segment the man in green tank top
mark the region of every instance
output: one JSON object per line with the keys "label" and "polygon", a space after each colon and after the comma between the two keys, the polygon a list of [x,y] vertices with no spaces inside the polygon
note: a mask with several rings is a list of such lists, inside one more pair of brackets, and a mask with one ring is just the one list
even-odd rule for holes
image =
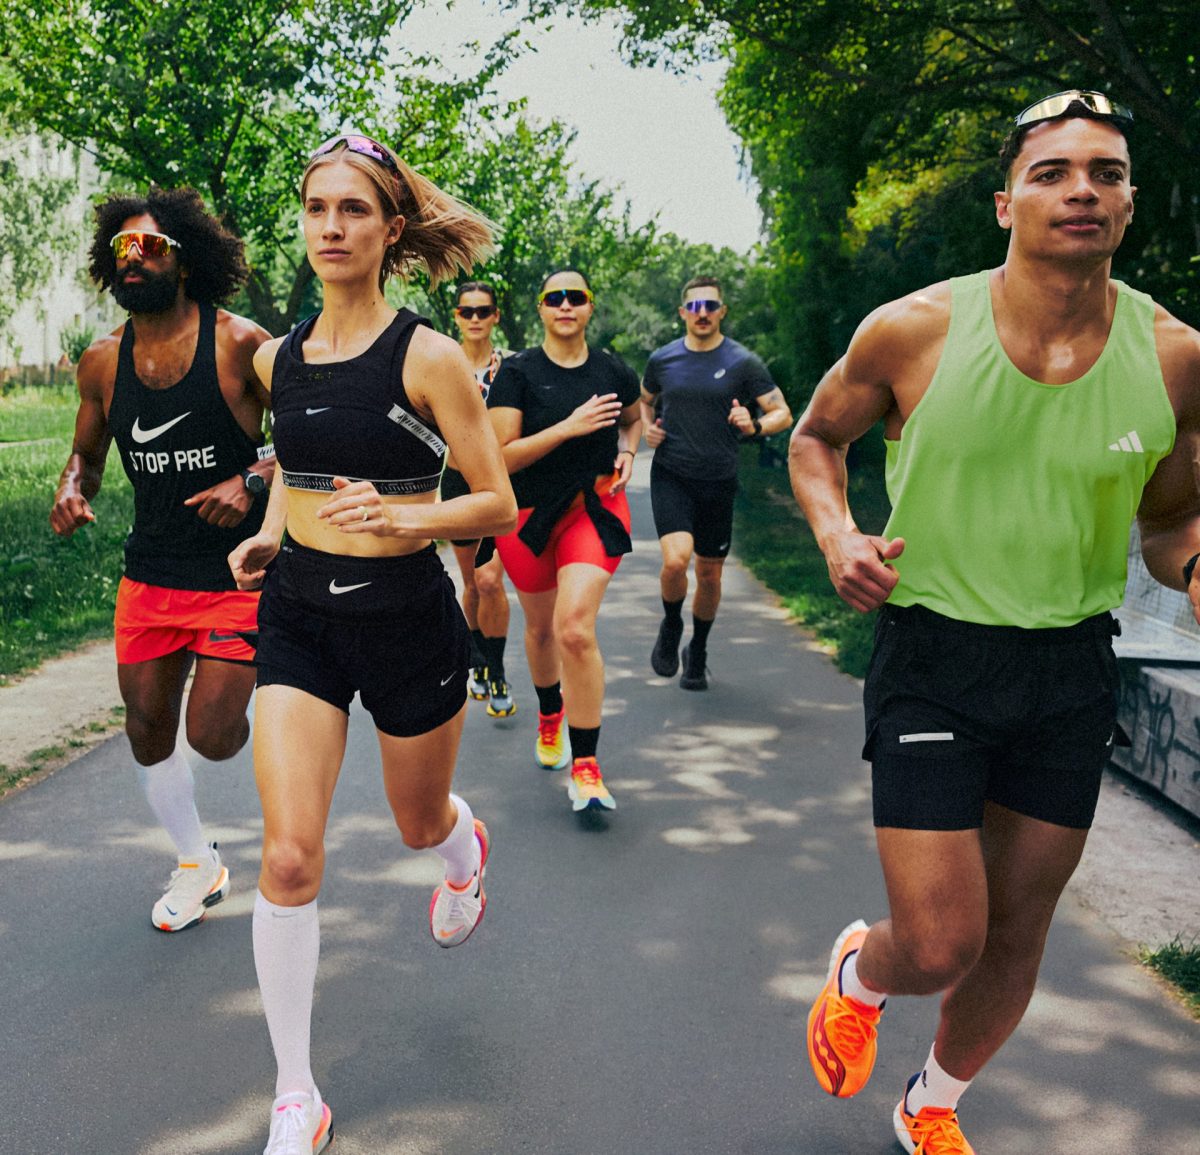
{"label": "man in green tank top", "polygon": [[[897,1136],[906,1150],[971,1155],[955,1112],[960,1094],[1017,1026],[1031,997],[1053,910],[1081,855],[1116,729],[1115,609],[1123,598],[1128,534],[1138,517],[1147,567],[1163,584],[1188,591],[1200,621],[1200,583],[1190,580],[1200,548],[1200,498],[1192,463],[1200,456],[1200,336],[1145,296],[1111,278],[1111,260],[1134,213],[1127,131],[1133,115],[1100,93],[1073,90],[1040,100],[1018,115],[1001,155],[1006,187],[995,195],[997,223],[1011,234],[1005,264],[996,269],[934,285],[876,309],[859,327],[845,355],[822,380],[791,438],[792,487],[825,556],[838,595],[860,612],[880,609],[864,697],[877,843],[890,901],[888,920],[848,925],[837,940],[826,984],[809,1017],[808,1046],[813,1072],[826,1092],[848,1098],[864,1086],[875,1060],[876,1031],[886,996],[943,993],[941,1022],[924,1068],[912,1077],[893,1115]],[[860,533],[846,503],[845,453],[849,444],[883,420],[892,517],[880,537]]]}

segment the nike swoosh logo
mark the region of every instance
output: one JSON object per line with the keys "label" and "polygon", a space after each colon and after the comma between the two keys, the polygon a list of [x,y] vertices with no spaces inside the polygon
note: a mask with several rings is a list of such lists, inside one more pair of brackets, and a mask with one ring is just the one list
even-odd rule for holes
{"label": "nike swoosh logo", "polygon": [[172,916],[176,916],[178,912],[168,906],[164,907]]}
{"label": "nike swoosh logo", "polygon": [[370,581],[346,586],[337,586],[336,579],[332,579],[328,588],[330,593],[336,595],[341,594],[362,588],[372,584]]}
{"label": "nike swoosh logo", "polygon": [[455,676],[453,672],[440,682],[440,685],[443,686],[447,685],[453,678]]}
{"label": "nike swoosh logo", "polygon": [[139,444],[143,444],[156,438],[169,429],[183,420],[190,415],[189,411],[163,424],[148,430],[143,430],[139,425],[140,418],[136,418],[131,431],[132,439]]}
{"label": "nike swoosh logo", "polygon": [[305,408],[306,415],[314,415],[328,410],[333,407],[323,407],[319,408]]}

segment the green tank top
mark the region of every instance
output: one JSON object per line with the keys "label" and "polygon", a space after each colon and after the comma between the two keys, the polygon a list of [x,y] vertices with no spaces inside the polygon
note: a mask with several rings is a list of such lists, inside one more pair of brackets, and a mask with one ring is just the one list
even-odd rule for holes
{"label": "green tank top", "polygon": [[896,440],[887,442],[886,483],[893,510],[884,534],[905,539],[907,547],[894,564],[901,578],[889,601],[900,606],[918,604],[957,620],[1029,628],[1063,627],[1122,604],[1129,536],[1145,483],[1174,444],[1176,425],[1156,353],[1153,300],[1120,282],[1111,330],[1100,357],[1084,376],[1066,385],[1045,385],[1026,376],[1011,363],[998,338],[992,312],[988,271],[951,281],[951,315],[946,343],[933,379]]}

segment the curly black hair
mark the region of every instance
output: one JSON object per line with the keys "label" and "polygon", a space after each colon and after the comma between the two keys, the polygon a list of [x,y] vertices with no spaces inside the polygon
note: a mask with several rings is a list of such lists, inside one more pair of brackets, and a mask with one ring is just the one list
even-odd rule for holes
{"label": "curly black hair", "polygon": [[227,301],[247,279],[249,271],[245,261],[243,242],[207,211],[200,193],[189,186],[169,190],[152,185],[145,195],[114,194],[95,207],[96,229],[90,251],[89,272],[94,282],[103,289],[108,290],[116,280],[116,261],[110,241],[127,219],[146,214],[153,216],[161,231],[179,243],[178,258],[189,274],[184,283],[186,295],[193,300],[215,305]]}

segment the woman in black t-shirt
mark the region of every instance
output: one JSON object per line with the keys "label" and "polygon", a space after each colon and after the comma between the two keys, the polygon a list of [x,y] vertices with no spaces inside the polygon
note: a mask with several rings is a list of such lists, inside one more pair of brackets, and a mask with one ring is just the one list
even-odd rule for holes
{"label": "woman in black t-shirt", "polygon": [[585,275],[573,269],[550,274],[539,296],[539,314],[546,332],[543,344],[504,361],[487,401],[520,507],[517,531],[496,539],[498,552],[519,596],[525,614],[525,649],[540,708],[535,758],[547,770],[573,765],[568,790],[575,810],[616,805],[601,776],[596,757],[604,692],[604,669],[594,630],[601,602],[621,557],[631,549],[629,508],[625,493],[640,437],[639,384],[636,375],[613,354],[589,348],[584,338],[595,300]]}

